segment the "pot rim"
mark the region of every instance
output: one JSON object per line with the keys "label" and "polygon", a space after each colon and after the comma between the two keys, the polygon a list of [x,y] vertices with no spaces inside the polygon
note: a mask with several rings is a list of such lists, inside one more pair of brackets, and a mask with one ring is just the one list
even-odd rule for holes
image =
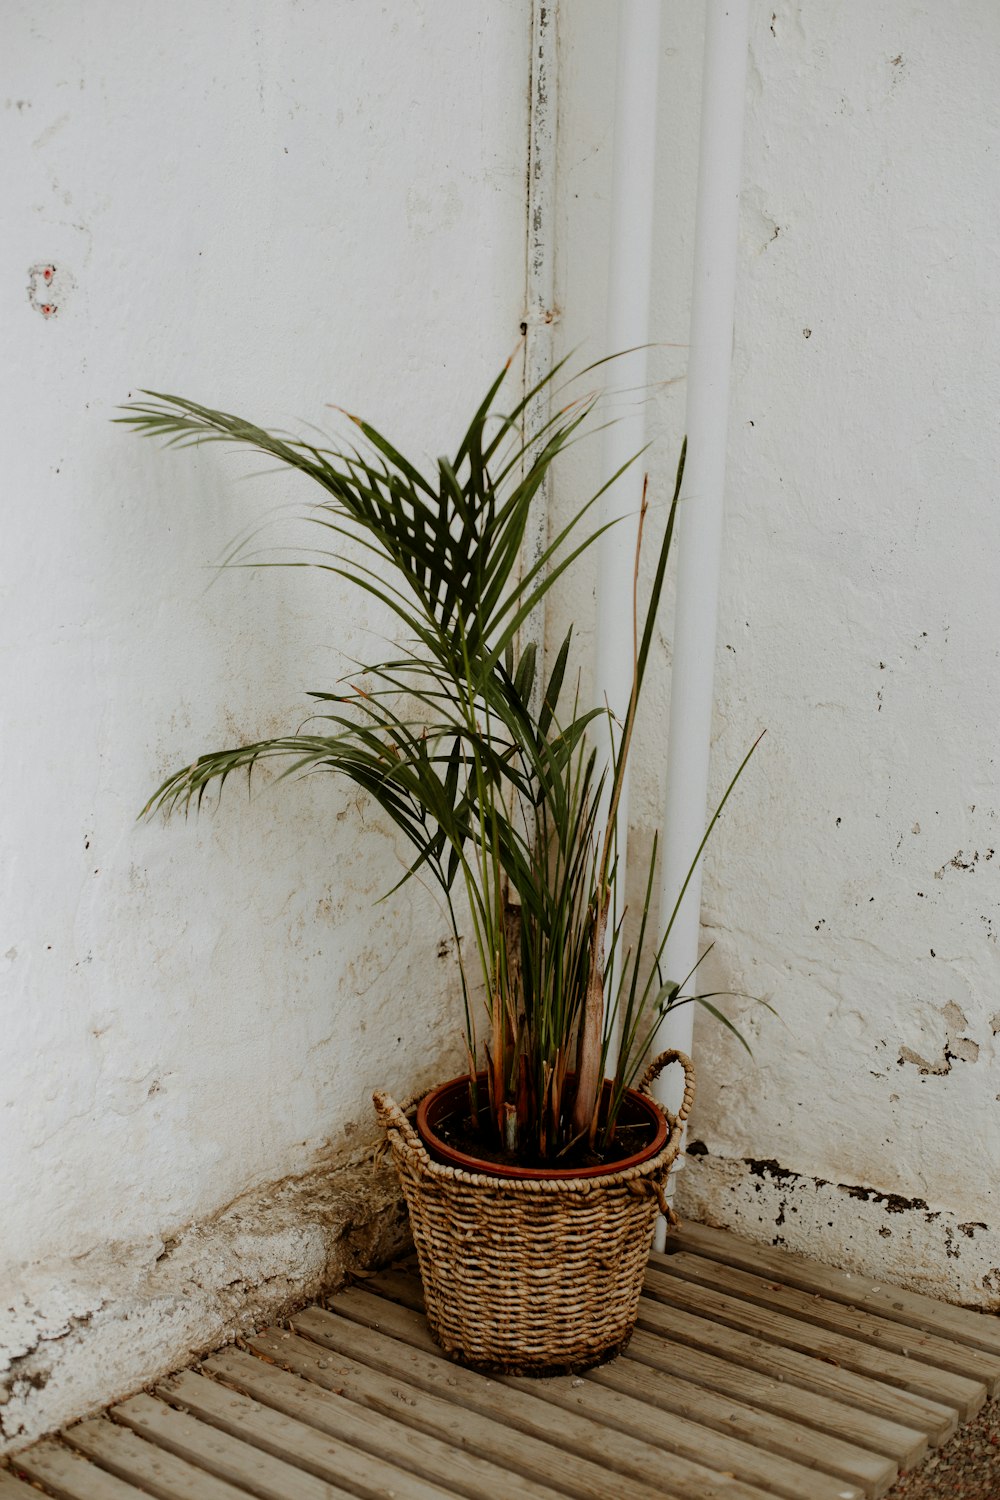
{"label": "pot rim", "polygon": [[434,1087],[419,1102],[416,1113],[416,1126],[421,1140],[434,1161],[472,1174],[506,1179],[540,1181],[544,1180],[567,1181],[607,1177],[637,1167],[654,1158],[664,1149],[671,1125],[658,1103],[645,1091],[629,1088],[625,1095],[638,1104],[656,1126],[652,1140],[642,1150],[615,1162],[586,1167],[558,1168],[539,1168],[492,1162],[452,1147],[440,1138],[428,1121],[428,1113],[431,1107],[449,1091],[468,1084],[470,1074],[466,1072]]}

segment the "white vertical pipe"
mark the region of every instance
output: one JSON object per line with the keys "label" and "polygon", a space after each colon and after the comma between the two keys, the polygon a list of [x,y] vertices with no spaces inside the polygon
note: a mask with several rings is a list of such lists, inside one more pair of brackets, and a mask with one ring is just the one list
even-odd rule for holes
{"label": "white vertical pipe", "polygon": [[[554,277],[555,245],[555,207],[557,99],[556,0],[533,0],[531,41],[528,145],[526,298],[523,331],[525,341],[523,382],[527,393],[550,373],[553,361],[555,310]],[[539,559],[547,546],[549,486],[545,479],[534,501],[522,549],[522,566],[526,571]],[[535,643],[537,655],[533,708],[539,711],[543,680],[542,667],[545,633],[545,600],[536,605],[521,629],[520,647]],[[548,385],[524,410],[525,438],[533,454],[533,441],[548,420],[550,406]]]}
{"label": "white vertical pipe", "polygon": [[[604,483],[644,447],[650,293],[652,266],[655,148],[661,0],[623,0],[619,3],[613,159],[611,239],[605,352],[621,356],[608,365],[608,405],[613,421],[603,434],[602,479]],[[609,707],[620,728],[628,708],[633,666],[633,575],[643,474],[641,459],[622,475],[603,497],[600,522],[617,521],[597,542],[597,590],[595,704]],[[612,931],[624,901],[628,819],[628,781],[626,776],[617,815],[618,910],[612,912]],[[611,752],[610,734],[595,735],[600,759]],[[618,1055],[613,1043],[607,1066],[613,1072]],[[615,976],[609,974],[606,992],[610,997]],[[609,794],[600,823],[605,823]]]}
{"label": "white vertical pipe", "polygon": [[[706,826],[729,397],[733,337],[743,130],[749,26],[749,0],[706,0],[706,24],[687,401],[688,451],[678,526],[678,568],[666,782],[661,913],[666,925]],[[680,982],[698,959],[702,876],[700,861],[680,908],[665,951],[664,974]],[[690,1053],[694,1006],[684,1005],[667,1018],[659,1030],[656,1048],[675,1047]],[[668,1074],[659,1097],[674,1111],[679,1105],[682,1087]]]}

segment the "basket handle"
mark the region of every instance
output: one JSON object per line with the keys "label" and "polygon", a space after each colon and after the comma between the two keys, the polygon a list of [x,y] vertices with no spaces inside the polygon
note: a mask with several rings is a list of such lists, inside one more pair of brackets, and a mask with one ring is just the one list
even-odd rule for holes
{"label": "basket handle", "polygon": [[421,1139],[401,1108],[389,1094],[377,1089],[373,1094],[373,1103],[380,1124],[387,1134],[395,1130],[406,1152],[416,1155],[425,1166],[434,1167]]}
{"label": "basket handle", "polygon": [[676,1049],[667,1049],[652,1060],[643,1075],[638,1087],[640,1093],[650,1095],[651,1085],[665,1067],[674,1062],[679,1062],[684,1071],[685,1083],[683,1098],[676,1116],[678,1123],[682,1123],[688,1118],[693,1102],[695,1086],[695,1070],[690,1058],[684,1053]]}

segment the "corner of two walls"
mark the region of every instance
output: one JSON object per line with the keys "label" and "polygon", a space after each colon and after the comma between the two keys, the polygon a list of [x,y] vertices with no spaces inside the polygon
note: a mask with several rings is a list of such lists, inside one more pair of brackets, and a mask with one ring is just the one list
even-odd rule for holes
{"label": "corner of two walls", "polygon": [[[169,41],[154,55],[140,45],[158,13],[143,0],[113,37],[65,6],[57,35],[24,30],[4,61],[12,72],[8,274],[20,290],[5,397],[18,436],[9,454],[11,588],[3,604],[14,669],[5,687],[4,938],[5,1115],[16,1124],[2,1162],[8,1250],[22,1282],[3,1335],[3,1443],[18,1445],[395,1247],[400,1228],[393,1188],[344,1156],[374,1084],[420,1087],[446,1058],[453,1030],[432,905],[370,915],[396,864],[390,840],[343,794],[230,798],[210,821],[136,831],[133,819],[158,777],[205,749],[300,722],[304,690],[337,674],[382,623],[299,575],[225,575],[206,594],[201,572],[246,524],[298,496],[269,478],[249,510],[232,458],[153,454],[107,424],[133,384],[175,389],[281,426],[344,402],[431,454],[516,337],[523,295],[527,3],[483,17],[458,3],[382,17],[347,5],[263,6],[259,47],[234,4],[177,6]],[[981,331],[993,281],[993,89],[1000,35],[989,9],[963,0],[961,25],[896,0],[869,16],[783,3],[759,12],[752,47],[715,757],[719,787],[761,726],[771,731],[712,846],[705,888],[712,986],[770,998],[779,1017],[737,1000],[754,1063],[708,1024],[698,1031],[701,1094],[680,1201],[695,1216],[962,1301],[995,1306],[1000,1262],[994,1029],[998,890],[993,705],[997,698],[995,352]],[[577,0],[560,11],[558,339],[601,356],[611,107],[607,6]],[[653,489],[666,490],[681,436],[700,62],[700,13],[665,3],[653,401]],[[634,765],[635,848],[658,821],[671,643],[664,631]],[[582,576],[550,608],[552,634],[580,609]],[[586,479],[571,459],[553,502],[567,514]]]}

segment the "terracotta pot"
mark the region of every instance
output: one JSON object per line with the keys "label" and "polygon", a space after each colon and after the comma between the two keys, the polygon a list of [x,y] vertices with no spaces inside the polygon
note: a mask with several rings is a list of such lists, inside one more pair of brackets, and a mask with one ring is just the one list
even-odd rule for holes
{"label": "terracotta pot", "polygon": [[[417,1130],[434,1159],[470,1172],[514,1179],[587,1179],[625,1170],[659,1154],[666,1140],[668,1128],[663,1112],[650,1096],[637,1090],[627,1090],[619,1116],[620,1123],[627,1125],[649,1125],[648,1143],[639,1151],[616,1161],[582,1168],[530,1167],[494,1162],[453,1147],[439,1135],[439,1128],[446,1119],[467,1114],[469,1110],[469,1076],[463,1075],[438,1086],[423,1098],[418,1107],[416,1117]],[[478,1074],[479,1089],[485,1093],[486,1073]],[[606,1081],[604,1087],[606,1100],[612,1086]]]}

